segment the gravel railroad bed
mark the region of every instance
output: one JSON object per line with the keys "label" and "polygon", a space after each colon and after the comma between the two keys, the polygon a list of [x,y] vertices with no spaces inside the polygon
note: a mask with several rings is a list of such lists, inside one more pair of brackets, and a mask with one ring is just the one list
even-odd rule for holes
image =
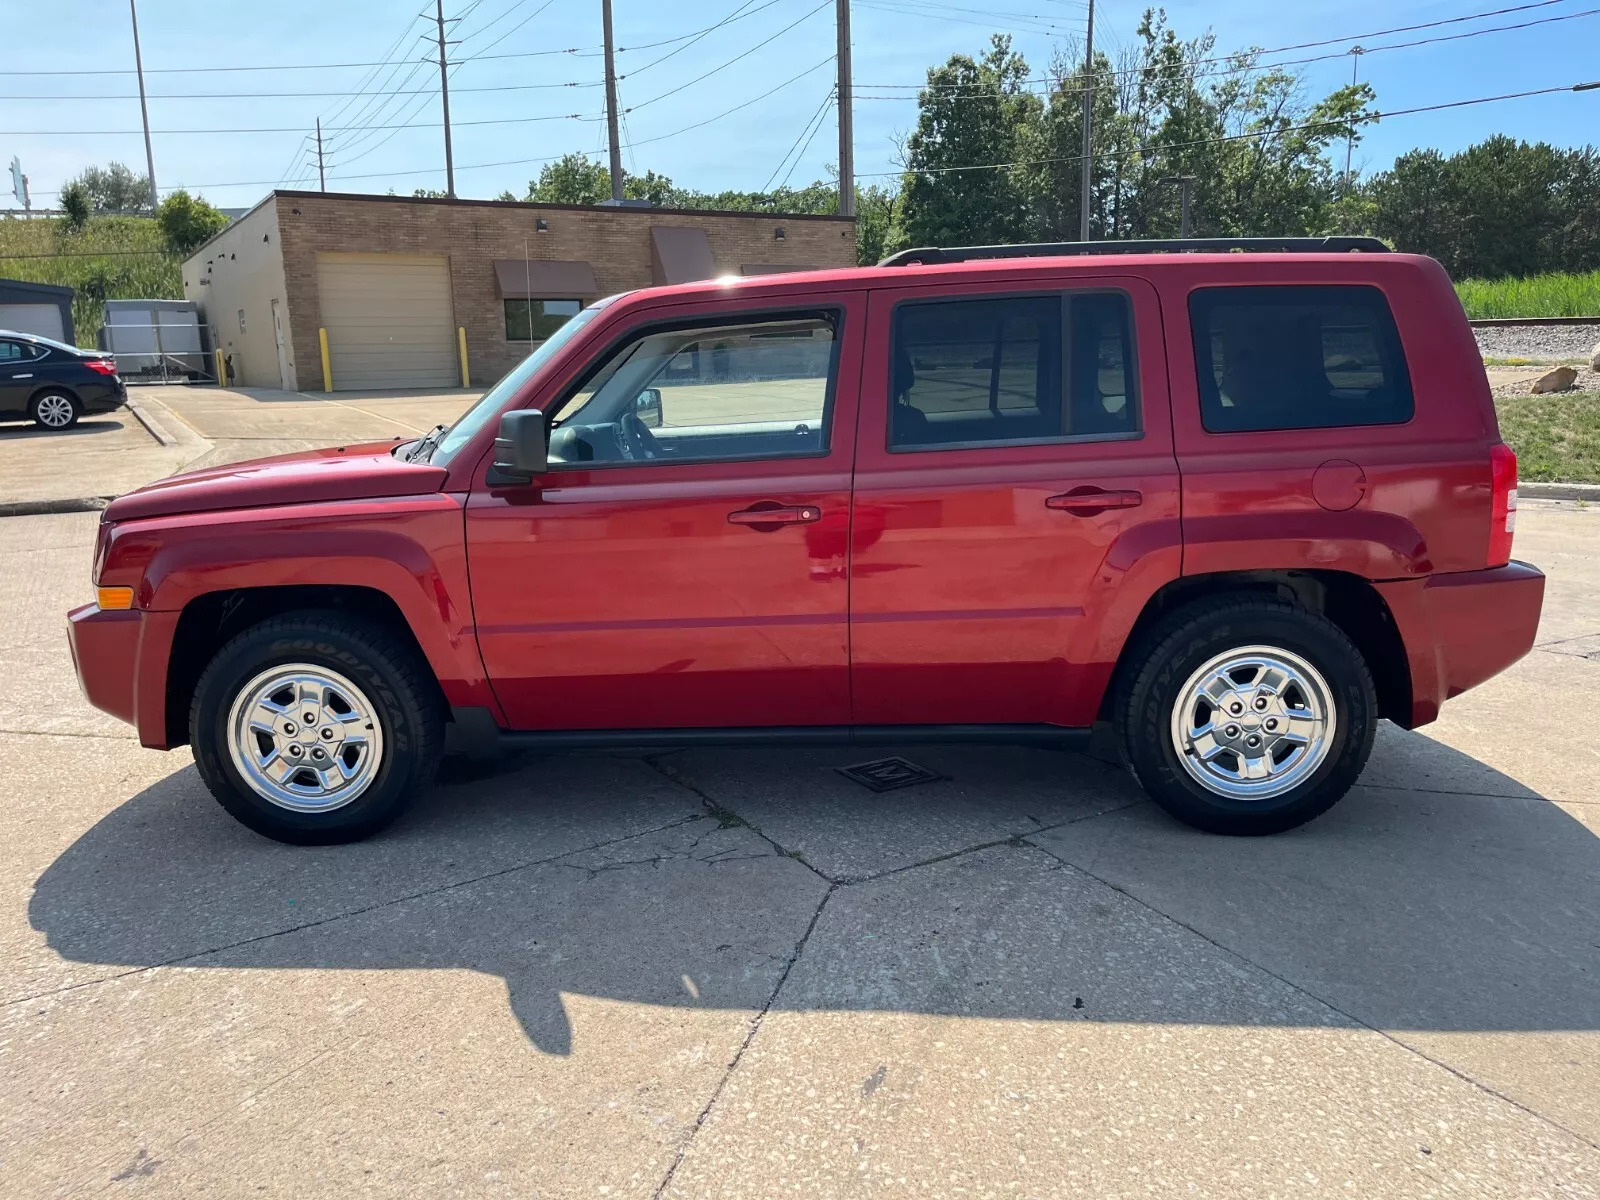
{"label": "gravel railroad bed", "polygon": [[1504,358],[1526,358],[1541,361],[1555,361],[1565,359],[1587,359],[1590,352],[1600,339],[1600,324],[1581,325],[1502,327],[1478,328],[1474,331],[1481,354],[1487,357]]}

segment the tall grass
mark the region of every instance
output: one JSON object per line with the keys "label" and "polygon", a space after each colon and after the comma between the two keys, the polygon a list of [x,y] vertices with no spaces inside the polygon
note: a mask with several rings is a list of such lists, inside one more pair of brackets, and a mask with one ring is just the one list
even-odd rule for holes
{"label": "tall grass", "polygon": [[1577,274],[1546,274],[1523,278],[1460,281],[1455,285],[1470,319],[1530,317],[1555,317],[1600,316],[1600,271]]}
{"label": "tall grass", "polygon": [[68,231],[64,219],[25,219],[10,217],[0,220],[0,277],[74,287],[73,316],[76,339],[80,345],[92,347],[104,320],[105,299],[182,298],[180,259],[168,253],[156,221],[146,217],[100,217],[91,219],[80,232]]}

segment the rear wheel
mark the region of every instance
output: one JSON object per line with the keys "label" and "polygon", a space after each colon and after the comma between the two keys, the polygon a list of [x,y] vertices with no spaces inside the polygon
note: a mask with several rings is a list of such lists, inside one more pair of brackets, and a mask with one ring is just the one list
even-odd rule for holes
{"label": "rear wheel", "polygon": [[40,427],[52,431],[64,430],[77,423],[82,411],[82,406],[73,394],[60,390],[47,390],[33,397],[28,406],[29,417]]}
{"label": "rear wheel", "polygon": [[1168,616],[1144,639],[1118,704],[1118,725],[1123,754],[1136,778],[1156,802],[1178,819],[1210,832],[1250,835],[1280,832],[1317,817],[1344,796],[1365,765],[1375,734],[1376,698],[1370,674],[1358,650],[1339,628],[1321,616],[1281,601],[1234,596],[1188,607]]}
{"label": "rear wheel", "polygon": [[418,654],[379,627],[333,613],[303,613],[274,618],[241,633],[219,652],[198,680],[190,714],[190,736],[198,770],[215,797],[230,814],[260,834],[294,844],[329,844],[359,840],[389,825],[432,776],[442,745],[443,716],[436,688]]}

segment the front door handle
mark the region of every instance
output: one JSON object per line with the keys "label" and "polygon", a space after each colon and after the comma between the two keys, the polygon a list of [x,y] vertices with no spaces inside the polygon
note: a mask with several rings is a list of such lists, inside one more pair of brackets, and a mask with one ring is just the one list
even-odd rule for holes
{"label": "front door handle", "polygon": [[760,531],[772,531],[784,525],[812,523],[821,519],[821,509],[815,506],[784,506],[769,502],[764,506],[755,506],[730,513],[727,518],[730,523],[752,527]]}
{"label": "front door handle", "polygon": [[1091,486],[1084,486],[1059,495],[1048,497],[1045,502],[1048,508],[1066,511],[1076,516],[1085,516],[1113,509],[1124,509],[1142,505],[1142,494],[1136,490],[1107,490]]}

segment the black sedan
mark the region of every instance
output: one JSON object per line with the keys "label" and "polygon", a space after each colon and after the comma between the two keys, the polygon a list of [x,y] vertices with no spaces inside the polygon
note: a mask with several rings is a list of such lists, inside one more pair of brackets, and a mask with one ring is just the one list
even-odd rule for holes
{"label": "black sedan", "polygon": [[58,431],[72,427],[84,413],[108,411],[125,405],[128,396],[111,354],[72,347],[42,336],[0,330],[0,420],[28,418],[44,429]]}

